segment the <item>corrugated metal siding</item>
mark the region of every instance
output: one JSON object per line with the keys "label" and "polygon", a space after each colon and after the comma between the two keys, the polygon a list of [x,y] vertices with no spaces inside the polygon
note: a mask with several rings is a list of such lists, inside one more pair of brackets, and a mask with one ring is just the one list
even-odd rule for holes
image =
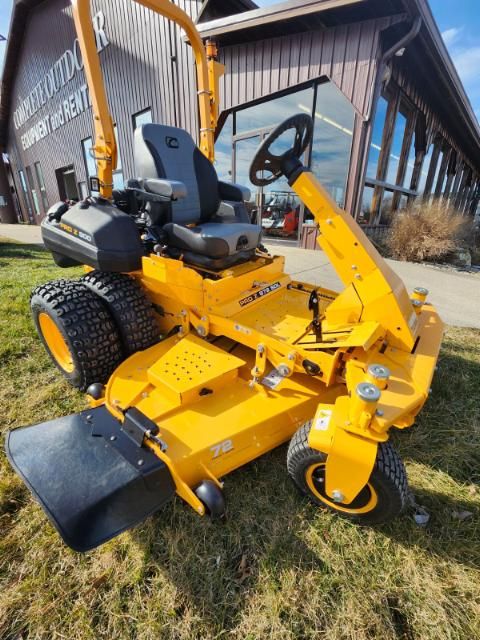
{"label": "corrugated metal siding", "polygon": [[[133,130],[132,115],[148,107],[152,108],[154,121],[185,127],[197,138],[198,128],[195,69],[192,52],[183,41],[180,29],[132,0],[93,0],[92,15],[101,9],[105,15],[105,31],[110,43],[100,56],[113,117],[117,125],[120,152],[125,177],[134,176],[133,157]],[[61,102],[85,83],[84,72],[77,72],[73,79],[68,83],[17,132],[10,118],[8,149],[18,190],[21,196],[18,171],[39,161],[42,166],[49,202],[54,203],[59,197],[55,169],[74,164],[77,182],[87,180],[80,141],[94,134],[90,108],[25,151],[21,149],[20,136],[39,120],[60,106]],[[24,100],[65,50],[71,49],[76,36],[69,0],[51,0],[40,5],[30,16],[25,35],[12,100],[12,112]],[[201,4],[200,0],[175,0],[194,20]]]}
{"label": "corrugated metal siding", "polygon": [[221,110],[229,110],[250,101],[258,100],[301,83],[325,76],[335,83],[364,118],[368,116],[372,94],[372,85],[376,72],[380,32],[398,20],[397,18],[384,18],[359,23],[269,39],[252,43],[228,46],[220,50],[220,58],[227,70],[221,84]]}

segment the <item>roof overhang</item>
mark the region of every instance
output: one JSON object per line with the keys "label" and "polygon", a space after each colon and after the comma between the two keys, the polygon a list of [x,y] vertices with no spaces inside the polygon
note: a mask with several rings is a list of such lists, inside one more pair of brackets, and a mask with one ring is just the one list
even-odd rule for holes
{"label": "roof overhang", "polygon": [[197,23],[197,27],[202,37],[212,38],[238,31],[250,29],[260,26],[264,27],[270,24],[319,13],[338,8],[361,3],[367,0],[304,0],[300,2],[296,0],[289,0],[285,2],[279,3],[264,8],[260,8],[202,23]]}

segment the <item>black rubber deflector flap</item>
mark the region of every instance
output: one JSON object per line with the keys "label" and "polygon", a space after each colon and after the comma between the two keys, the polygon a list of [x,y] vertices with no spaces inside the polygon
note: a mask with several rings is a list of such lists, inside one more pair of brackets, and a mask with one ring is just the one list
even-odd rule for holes
{"label": "black rubber deflector flap", "polygon": [[162,507],[175,494],[175,485],[167,466],[145,447],[138,446],[121,431],[119,422],[103,407],[98,408],[33,426],[17,429],[7,434],[6,451],[11,464],[24,481],[68,546],[77,551],[86,551],[99,545],[137,524]]}

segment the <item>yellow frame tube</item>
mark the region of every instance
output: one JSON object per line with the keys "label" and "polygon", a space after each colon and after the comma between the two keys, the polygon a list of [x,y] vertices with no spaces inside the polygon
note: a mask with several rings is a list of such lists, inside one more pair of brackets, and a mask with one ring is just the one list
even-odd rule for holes
{"label": "yellow frame tube", "polygon": [[[72,0],[74,20],[84,64],[85,73],[93,107],[95,134],[94,152],[97,162],[101,196],[108,199],[112,198],[113,172],[117,163],[117,152],[112,118],[110,112],[91,20],[90,0]],[[168,0],[135,0],[135,1],[177,23],[185,32],[194,51],[197,73],[197,81],[200,121],[200,149],[210,161],[214,161],[214,133],[216,125],[217,104],[216,100],[218,93],[217,85],[219,76],[224,68],[213,60],[208,61],[206,51],[201,38],[192,20],[184,11]]]}

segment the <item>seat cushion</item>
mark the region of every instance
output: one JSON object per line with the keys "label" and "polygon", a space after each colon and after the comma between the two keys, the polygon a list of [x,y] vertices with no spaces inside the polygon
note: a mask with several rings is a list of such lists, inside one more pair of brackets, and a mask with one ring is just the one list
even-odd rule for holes
{"label": "seat cushion", "polygon": [[261,226],[244,223],[221,224],[217,223],[207,223],[193,227],[187,227],[173,223],[169,223],[164,226],[164,230],[167,234],[169,246],[212,258],[223,258],[234,254],[240,251],[254,250],[260,242],[261,232]]}

